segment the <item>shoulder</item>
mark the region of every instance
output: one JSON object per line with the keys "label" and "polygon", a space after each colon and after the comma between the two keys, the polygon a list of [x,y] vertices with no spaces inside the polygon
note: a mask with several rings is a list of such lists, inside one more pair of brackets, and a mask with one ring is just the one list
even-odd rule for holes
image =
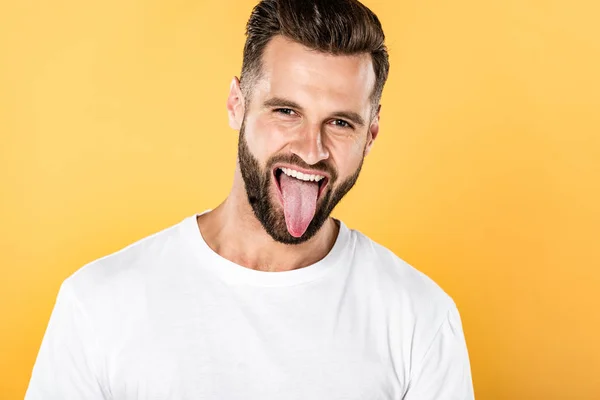
{"label": "shoulder", "polygon": [[392,251],[356,230],[350,231],[354,238],[355,246],[355,266],[362,279],[375,285],[379,296],[385,296],[385,301],[397,304],[402,310],[403,314],[412,316],[414,322],[421,321],[432,327],[440,324],[451,310],[456,307],[455,302],[447,292],[431,278],[401,258]]}
{"label": "shoulder", "polygon": [[367,300],[371,302],[380,314],[385,315],[391,339],[391,345],[394,350],[393,356],[401,360],[398,372],[406,383],[416,368],[421,368],[423,358],[437,340],[445,343],[444,347],[451,343],[450,347],[457,351],[461,348],[462,333],[461,322],[455,302],[450,295],[431,278],[399,257],[394,252],[357,231],[351,231],[354,244],[354,267],[357,285]]}
{"label": "shoulder", "polygon": [[401,258],[389,249],[371,239],[357,230],[351,230],[351,233],[355,240],[356,246],[355,255],[359,261],[359,266],[363,268],[367,268],[380,280],[387,282],[396,287],[398,291],[405,291],[412,297],[420,299],[436,300],[447,305],[453,305],[453,300],[433,279]]}
{"label": "shoulder", "polygon": [[62,285],[74,295],[79,302],[92,312],[96,309],[101,308],[105,309],[112,304],[119,308],[119,302],[126,298],[134,298],[142,294],[148,281],[155,278],[167,264],[165,260],[178,253],[180,224],[176,224],[142,238],[130,244],[119,250],[85,264],[64,280]]}

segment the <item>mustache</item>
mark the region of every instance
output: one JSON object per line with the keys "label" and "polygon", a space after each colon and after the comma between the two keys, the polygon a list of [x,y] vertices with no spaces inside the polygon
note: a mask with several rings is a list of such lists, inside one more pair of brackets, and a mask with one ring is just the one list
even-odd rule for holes
{"label": "mustache", "polygon": [[315,169],[326,172],[330,175],[332,182],[337,180],[337,171],[328,163],[324,159],[312,165],[305,162],[302,158],[295,154],[291,153],[289,154],[284,154],[276,155],[270,158],[267,163],[267,173],[269,174],[273,167],[277,163],[285,163],[297,166],[304,169]]}

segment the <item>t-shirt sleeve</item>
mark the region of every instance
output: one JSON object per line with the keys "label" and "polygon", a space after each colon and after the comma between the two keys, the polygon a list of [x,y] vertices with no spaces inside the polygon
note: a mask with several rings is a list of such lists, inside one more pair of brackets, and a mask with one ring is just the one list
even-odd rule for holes
{"label": "t-shirt sleeve", "polygon": [[403,400],[474,400],[474,395],[469,358],[460,316],[456,307],[452,306],[420,363],[416,365]]}
{"label": "t-shirt sleeve", "polygon": [[24,400],[68,400],[74,399],[102,400],[106,399],[99,383],[95,357],[98,350],[94,332],[86,316],[71,287],[71,283],[68,278],[61,286],[35,362],[27,391]]}

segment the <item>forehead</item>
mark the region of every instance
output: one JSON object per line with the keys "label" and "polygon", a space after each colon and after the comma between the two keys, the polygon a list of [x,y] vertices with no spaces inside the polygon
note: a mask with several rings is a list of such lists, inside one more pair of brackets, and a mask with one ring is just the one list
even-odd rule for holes
{"label": "forehead", "polygon": [[366,53],[354,55],[334,55],[310,49],[298,43],[279,35],[274,37],[265,48],[261,64],[261,77],[256,84],[258,90],[267,96],[279,96],[302,102],[302,100],[313,103],[318,100],[331,102],[359,108],[370,105],[370,99],[375,83],[375,77],[370,54]]}

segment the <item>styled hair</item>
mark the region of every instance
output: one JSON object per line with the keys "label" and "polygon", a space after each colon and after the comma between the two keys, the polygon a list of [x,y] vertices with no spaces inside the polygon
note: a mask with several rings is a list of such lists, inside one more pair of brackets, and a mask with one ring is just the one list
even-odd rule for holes
{"label": "styled hair", "polygon": [[380,21],[372,11],[356,0],[263,0],[254,7],[246,27],[246,40],[244,48],[241,78],[241,87],[246,96],[251,91],[251,87],[261,73],[261,60],[265,47],[274,36],[280,35],[314,50],[335,55],[354,55],[370,53],[376,80],[371,98],[375,106],[378,104],[389,72],[389,63],[384,34]]}

